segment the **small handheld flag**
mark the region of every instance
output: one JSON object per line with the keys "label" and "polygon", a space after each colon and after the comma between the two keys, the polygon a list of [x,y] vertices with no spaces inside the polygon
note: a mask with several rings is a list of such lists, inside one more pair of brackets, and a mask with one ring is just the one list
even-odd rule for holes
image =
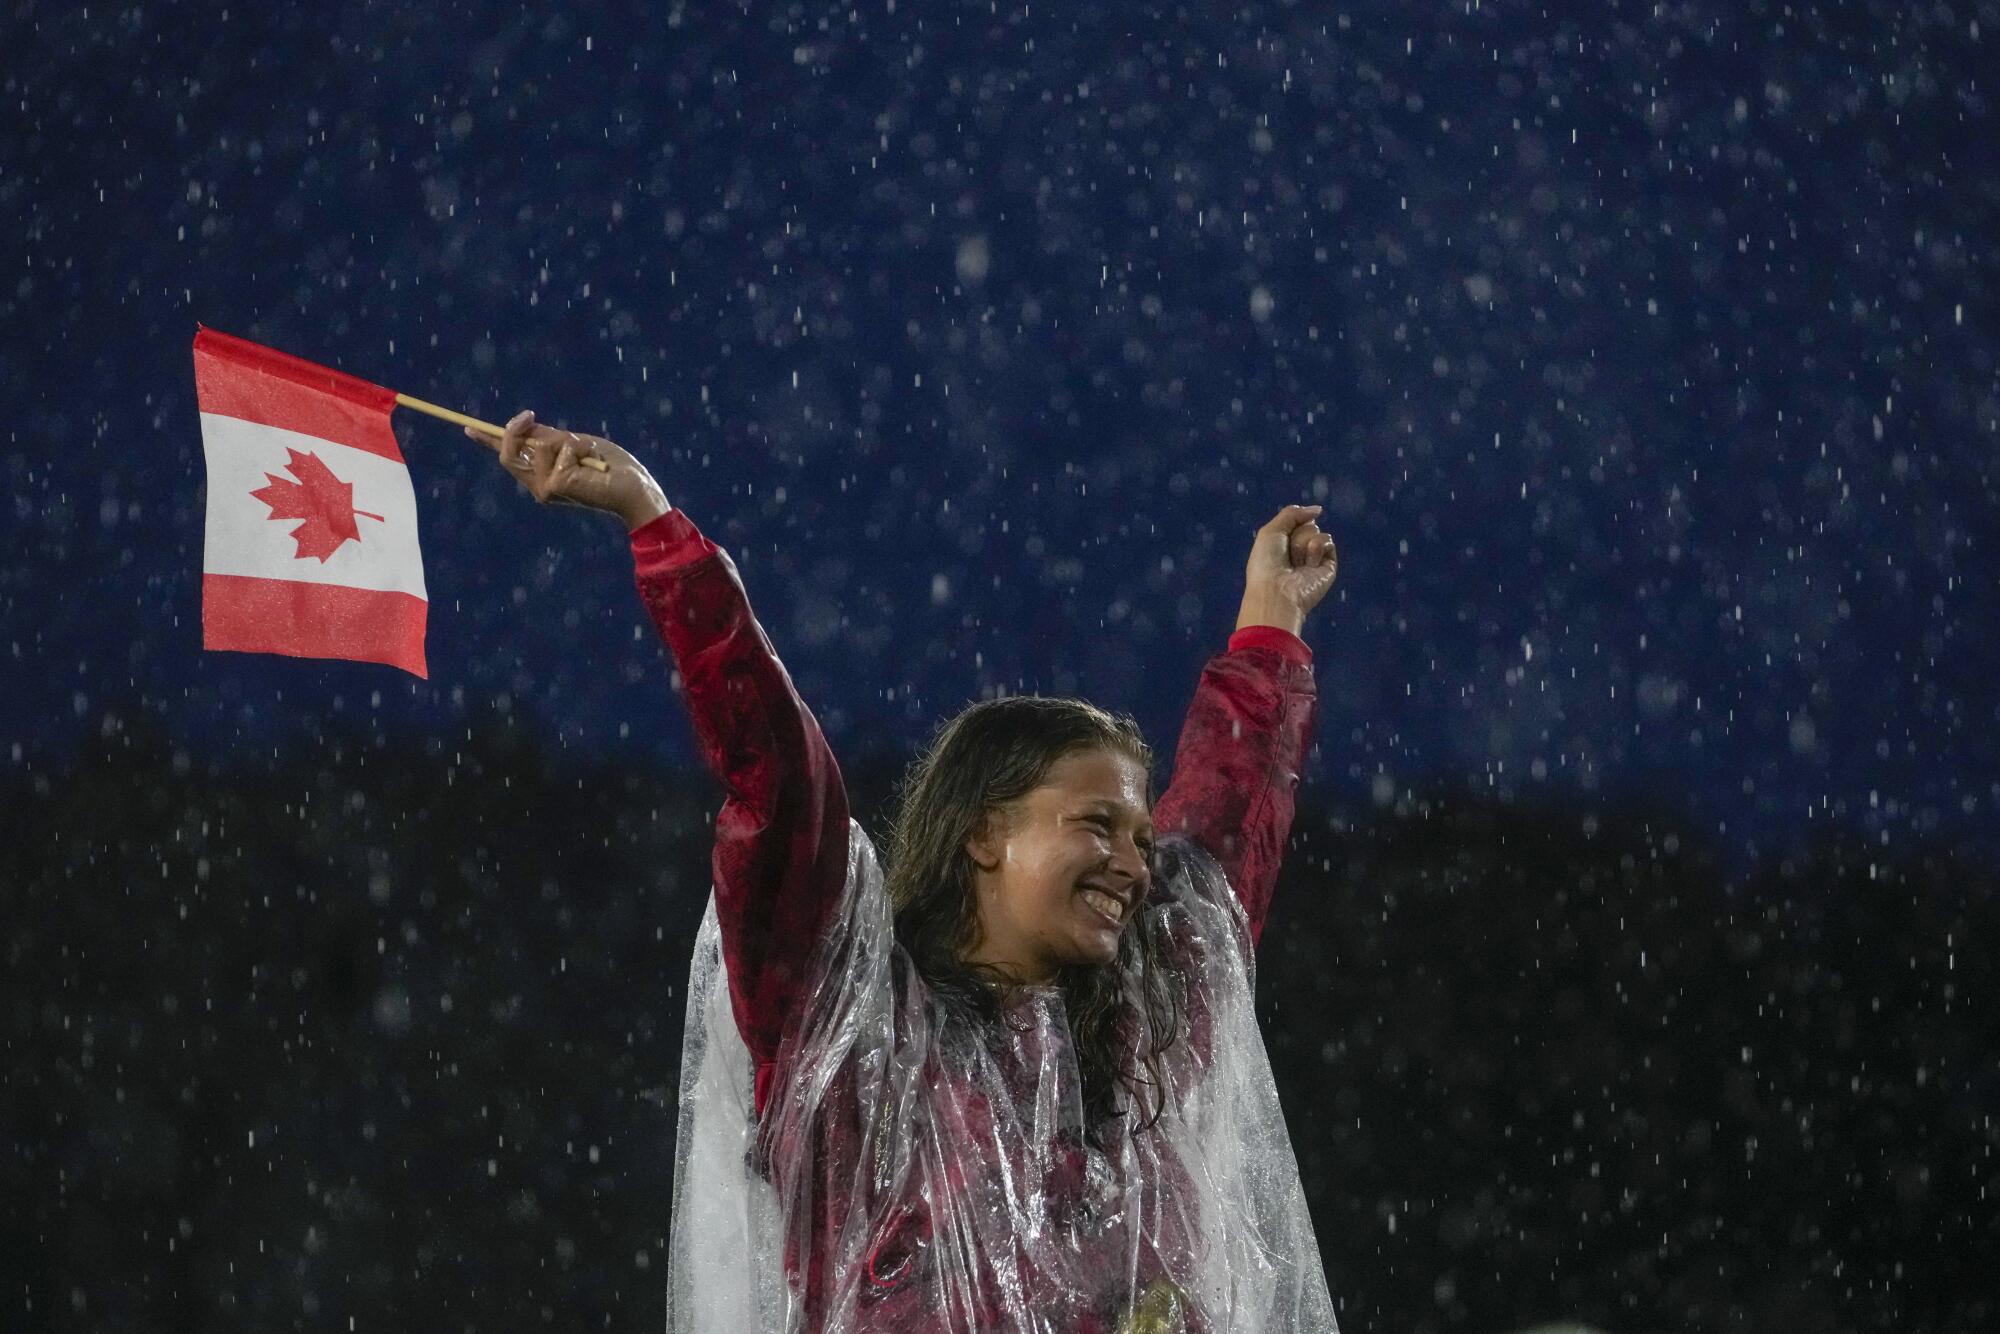
{"label": "small handheld flag", "polygon": [[380,662],[426,677],[424,644],[427,610],[413,486],[389,422],[396,393],[343,373],[228,335],[201,328],[193,343],[194,366],[208,481],[203,573],[204,648]]}
{"label": "small handheld flag", "polygon": [[[427,613],[413,486],[389,422],[398,404],[475,429],[499,443],[503,428],[243,339],[200,327],[192,347],[208,480],[203,582],[204,648],[379,662],[427,677],[424,643]],[[605,462],[588,456],[582,463],[603,471]]]}

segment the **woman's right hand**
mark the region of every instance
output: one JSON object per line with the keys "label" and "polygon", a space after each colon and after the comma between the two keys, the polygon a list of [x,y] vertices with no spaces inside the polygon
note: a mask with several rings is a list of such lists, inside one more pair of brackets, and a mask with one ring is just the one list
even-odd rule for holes
{"label": "woman's right hand", "polygon": [[1315,526],[1321,505],[1288,505],[1258,531],[1246,565],[1245,588],[1236,628],[1269,624],[1299,635],[1305,618],[1320,603],[1334,583],[1338,572],[1338,553],[1333,539]]}
{"label": "woman's right hand", "polygon": [[[509,421],[499,439],[469,426],[467,436],[494,449],[500,465],[540,502],[575,504],[615,514],[633,531],[669,510],[664,493],[644,466],[627,451],[607,439],[539,424],[531,411],[524,410]],[[603,469],[583,465],[585,457],[602,461]]]}

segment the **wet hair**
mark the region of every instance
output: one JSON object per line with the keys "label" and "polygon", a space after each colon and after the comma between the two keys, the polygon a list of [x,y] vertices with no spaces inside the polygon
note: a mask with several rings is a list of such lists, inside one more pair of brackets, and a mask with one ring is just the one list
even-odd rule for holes
{"label": "wet hair", "polygon": [[[1053,764],[1075,752],[1104,749],[1129,756],[1147,773],[1147,801],[1150,806],[1152,754],[1135,722],[1078,699],[1016,695],[974,703],[943,724],[903,778],[888,835],[887,889],[895,915],[895,935],[936,999],[949,1009],[987,1025],[1003,1022],[1010,979],[999,970],[964,958],[978,937],[974,866],[965,846],[985,817],[1004,818],[1012,804],[1042,785]],[[1065,1001],[1081,1076],[1086,1133],[1096,1143],[1107,1119],[1130,1111],[1136,1130],[1153,1125],[1165,1109],[1167,1086],[1160,1059],[1179,1034],[1183,1009],[1179,976],[1167,961],[1164,941],[1145,912],[1135,912],[1121,933],[1117,958],[1108,964],[1062,966],[1056,980]]]}

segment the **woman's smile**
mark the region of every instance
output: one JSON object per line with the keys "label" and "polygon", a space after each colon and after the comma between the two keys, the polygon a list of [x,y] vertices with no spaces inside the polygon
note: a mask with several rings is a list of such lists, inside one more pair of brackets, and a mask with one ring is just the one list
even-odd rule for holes
{"label": "woman's smile", "polygon": [[1124,905],[1107,891],[1089,887],[1079,890],[1079,897],[1088,909],[1113,929],[1122,928]]}

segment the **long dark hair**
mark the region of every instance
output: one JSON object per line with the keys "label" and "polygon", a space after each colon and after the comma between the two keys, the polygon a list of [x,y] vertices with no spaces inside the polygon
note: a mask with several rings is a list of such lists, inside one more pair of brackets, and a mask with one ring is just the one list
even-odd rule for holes
{"label": "long dark hair", "polygon": [[[974,703],[943,724],[903,778],[888,839],[887,889],[895,912],[895,935],[938,1001],[986,1024],[1001,1022],[1009,979],[990,966],[968,963],[963,954],[975,942],[978,926],[972,861],[964,846],[988,813],[997,815],[1039,786],[1058,759],[1075,752],[1105,748],[1134,758],[1147,774],[1150,805],[1153,756],[1135,722],[1078,699],[1017,695]],[[1095,1143],[1106,1120],[1130,1109],[1136,1130],[1151,1126],[1166,1108],[1167,1086],[1160,1061],[1181,1027],[1182,1003],[1178,977],[1165,958],[1165,944],[1148,913],[1138,912],[1121,935],[1117,958],[1112,964],[1067,966],[1058,972],[1082,1079],[1086,1132]],[[1129,977],[1137,1000],[1126,994]]]}

